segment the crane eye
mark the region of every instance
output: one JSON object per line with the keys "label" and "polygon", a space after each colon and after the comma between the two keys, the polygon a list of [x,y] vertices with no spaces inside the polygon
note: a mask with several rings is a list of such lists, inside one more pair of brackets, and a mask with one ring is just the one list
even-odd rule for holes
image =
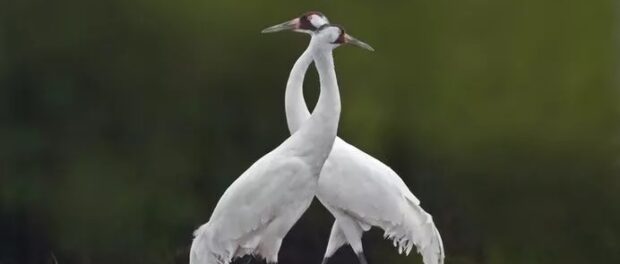
{"label": "crane eye", "polygon": [[346,41],[345,35],[345,31],[342,29],[340,29],[340,33],[338,37],[333,43],[334,44],[344,44]]}

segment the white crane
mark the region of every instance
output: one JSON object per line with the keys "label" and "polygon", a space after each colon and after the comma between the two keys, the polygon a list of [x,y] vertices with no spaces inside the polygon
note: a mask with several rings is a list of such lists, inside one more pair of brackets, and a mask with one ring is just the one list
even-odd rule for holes
{"label": "white crane", "polygon": [[[337,137],[332,150],[320,174],[317,192],[317,198],[335,217],[323,263],[327,263],[329,258],[344,244],[350,244],[357,256],[361,264],[367,264],[364,254],[361,240],[363,232],[368,231],[372,225],[384,229],[384,236],[393,240],[400,253],[404,252],[408,255],[414,244],[422,256],[425,264],[441,264],[444,260],[444,252],[441,237],[433,222],[432,217],[421,208],[419,200],[415,197],[402,180],[390,167]],[[303,80],[308,67],[312,62],[311,52],[307,49],[296,62],[290,74],[286,89],[285,106],[287,121],[291,135],[299,130],[310,116],[303,95]],[[326,17],[318,12],[309,12],[282,25],[299,23],[296,21],[313,21],[316,26],[329,23]],[[303,30],[304,33],[315,34],[310,30]],[[281,26],[279,30],[290,29]],[[272,28],[269,32],[276,32]]]}
{"label": "white crane", "polygon": [[277,263],[279,250],[283,239],[286,234],[310,204],[315,194],[319,174],[325,161],[331,150],[336,135],[340,113],[340,99],[332,55],[332,50],[344,42],[343,32],[339,27],[325,26],[314,34],[310,43],[310,51],[319,71],[321,93],[314,113],[299,129],[279,146],[256,162],[237,179],[232,184],[221,197],[208,222],[195,231],[190,253],[190,264],[228,264],[232,259],[249,254],[265,258],[268,263]]}

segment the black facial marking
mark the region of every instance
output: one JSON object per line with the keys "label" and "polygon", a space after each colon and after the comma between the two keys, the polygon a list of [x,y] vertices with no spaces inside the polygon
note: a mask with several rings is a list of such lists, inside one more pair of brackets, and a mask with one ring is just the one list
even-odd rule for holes
{"label": "black facial marking", "polygon": [[326,24],[322,25],[316,30],[319,31],[323,30],[323,29],[328,27],[332,25],[329,24]]}
{"label": "black facial marking", "polygon": [[346,34],[345,30],[342,26],[334,24],[324,24],[317,29],[317,32],[329,27],[337,27],[340,31],[340,33],[338,37],[332,44],[342,44],[346,43]]}
{"label": "black facial marking", "polygon": [[307,12],[300,17],[299,20],[299,27],[300,29],[314,31],[318,29],[310,22],[309,17],[313,15],[318,15],[316,16],[324,17],[324,15],[322,13],[314,11],[309,11],[311,12]]}
{"label": "black facial marking", "polygon": [[346,40],[345,36],[346,34],[344,28],[340,27],[342,26],[337,26],[340,30],[340,34],[336,40],[335,39],[334,44],[342,44],[346,43]]}
{"label": "black facial marking", "polygon": [[339,36],[335,42],[335,43],[340,44],[344,44],[346,41],[345,37],[345,33],[344,30],[341,30],[341,32]]}
{"label": "black facial marking", "polygon": [[299,28],[305,30],[309,30],[314,31],[315,29],[315,28],[310,21],[309,22],[308,16],[304,15],[299,18]]}

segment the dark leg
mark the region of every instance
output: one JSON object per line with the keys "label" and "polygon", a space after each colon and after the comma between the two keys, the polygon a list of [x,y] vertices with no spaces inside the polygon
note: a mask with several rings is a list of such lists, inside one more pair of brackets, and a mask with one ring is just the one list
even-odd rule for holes
{"label": "dark leg", "polygon": [[361,253],[357,253],[357,257],[360,263],[361,264],[368,264],[364,255],[363,252],[359,252]]}
{"label": "dark leg", "polygon": [[323,259],[321,264],[327,264],[329,260],[329,257]]}

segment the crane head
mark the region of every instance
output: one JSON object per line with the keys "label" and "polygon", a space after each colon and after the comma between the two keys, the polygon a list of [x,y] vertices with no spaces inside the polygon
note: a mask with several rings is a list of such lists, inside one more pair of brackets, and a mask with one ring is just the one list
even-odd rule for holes
{"label": "crane head", "polygon": [[374,49],[369,45],[365,43],[346,33],[344,28],[342,26],[329,24],[325,24],[318,28],[313,35],[313,39],[318,39],[319,43],[327,46],[333,49],[343,44],[351,44],[370,51],[374,51]]}
{"label": "crane head", "polygon": [[314,33],[320,27],[329,23],[327,17],[321,13],[316,11],[311,11],[305,13],[298,17],[283,23],[269,27],[261,31],[263,33],[272,33],[282,31],[292,31],[310,34]]}

